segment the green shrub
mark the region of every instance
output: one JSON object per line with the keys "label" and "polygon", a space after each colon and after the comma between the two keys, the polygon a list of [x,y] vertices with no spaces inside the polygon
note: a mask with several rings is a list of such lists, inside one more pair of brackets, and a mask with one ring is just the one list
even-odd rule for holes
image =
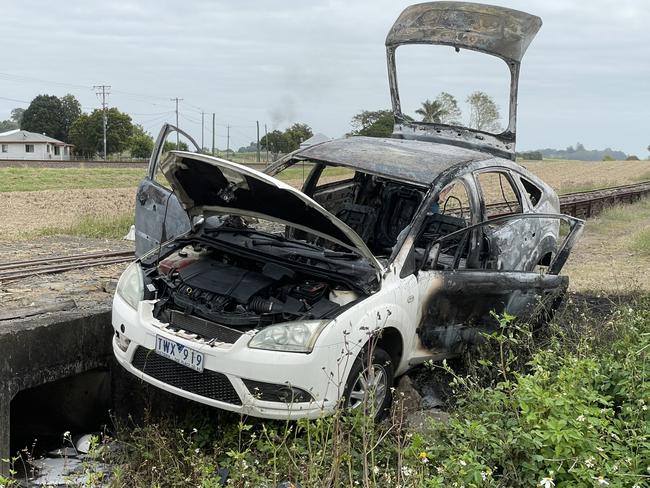
{"label": "green shrub", "polygon": [[293,422],[251,421],[230,415],[231,421],[216,421],[208,415],[195,415],[185,419],[147,420],[142,427],[125,429],[118,435],[125,448],[112,450],[115,467],[111,486],[220,486],[224,468],[228,470],[231,487],[274,487],[284,479],[299,483],[304,487],[522,487],[526,486],[583,487],[604,486],[619,487],[646,486],[650,478],[650,388],[647,354],[650,349],[650,300],[643,300],[631,308],[627,305],[608,317],[593,315],[570,301],[548,330],[534,331],[506,316],[500,318],[500,329],[486,337],[486,343],[463,375],[445,365],[431,369],[430,374],[450,374],[453,405],[449,423],[434,422],[423,432],[413,431],[404,424],[404,412],[397,406],[389,422],[376,425],[361,413]]}

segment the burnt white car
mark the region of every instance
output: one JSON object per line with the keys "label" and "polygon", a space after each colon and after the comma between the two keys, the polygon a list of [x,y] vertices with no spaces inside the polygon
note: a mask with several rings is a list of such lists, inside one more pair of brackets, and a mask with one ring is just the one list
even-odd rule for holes
{"label": "burnt white car", "polygon": [[[119,281],[113,304],[114,354],[121,365],[136,376],[171,393],[223,409],[266,418],[318,417],[344,404],[351,407],[371,405],[379,415],[390,405],[393,379],[426,360],[451,357],[496,327],[493,311],[526,318],[539,307],[554,308],[567,287],[568,278],[559,274],[583,226],[583,221],[559,214],[559,200],[553,189],[514,161],[517,76],[522,55],[542,23],[538,17],[498,7],[450,2],[434,2],[407,7],[393,26],[386,41],[396,126],[392,138],[348,137],[301,149],[279,160],[264,172],[198,152],[178,151],[163,152],[163,142],[177,127],[163,126],[152,156],[148,175],[138,189],[136,219],[138,260],[129,266]],[[402,115],[395,78],[395,49],[409,43],[447,44],[504,58],[512,75],[509,127],[496,135],[460,127],[412,122]],[[307,175],[300,190],[278,179],[299,167]]]}

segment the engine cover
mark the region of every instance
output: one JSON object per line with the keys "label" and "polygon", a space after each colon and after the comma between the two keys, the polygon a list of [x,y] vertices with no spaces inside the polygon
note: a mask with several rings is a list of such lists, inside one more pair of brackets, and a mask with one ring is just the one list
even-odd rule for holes
{"label": "engine cover", "polygon": [[251,298],[273,284],[274,280],[260,273],[243,269],[214,260],[200,260],[180,270],[179,275],[185,286],[203,290],[219,295],[227,297],[239,303],[247,304]]}

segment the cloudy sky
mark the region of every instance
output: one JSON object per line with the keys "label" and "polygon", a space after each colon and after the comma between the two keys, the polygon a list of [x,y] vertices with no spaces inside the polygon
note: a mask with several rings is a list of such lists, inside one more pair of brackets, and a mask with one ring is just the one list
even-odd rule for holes
{"label": "cloudy sky", "polygon": [[[316,1],[260,0],[221,1],[201,0],[171,1],[163,0],[70,0],[63,2],[24,0],[20,2],[3,1],[1,15],[0,119],[8,118],[12,107],[25,106],[36,94],[75,94],[87,111],[100,106],[92,85],[111,84],[110,105],[127,112],[153,134],[164,121],[174,121],[172,97],[180,97],[180,125],[201,140],[201,111],[206,111],[206,147],[211,137],[207,127],[212,112],[216,113],[218,147],[225,147],[226,125],[231,125],[231,147],[242,146],[255,138],[255,120],[279,130],[296,121],[307,122],[314,130],[335,138],[350,130],[350,118],[363,109],[374,110],[390,107],[384,44],[385,35],[400,11],[413,1],[405,0]],[[547,147],[563,147],[580,142],[590,149],[608,146],[645,157],[650,138],[650,11],[646,0],[492,0],[494,4],[511,7],[539,15],[545,23],[524,58],[520,84],[518,142],[519,150]],[[494,87],[497,72],[505,74],[505,68],[465,53],[458,56],[448,49],[425,66],[419,53],[399,59],[400,83],[415,90],[404,109],[412,111],[422,99],[435,97],[441,87],[461,99],[484,82],[488,92]],[[424,86],[420,79],[433,79],[431,86]]]}

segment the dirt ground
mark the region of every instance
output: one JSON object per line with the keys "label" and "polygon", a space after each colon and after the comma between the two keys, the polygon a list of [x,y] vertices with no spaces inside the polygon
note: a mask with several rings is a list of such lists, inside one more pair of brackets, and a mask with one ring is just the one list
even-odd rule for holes
{"label": "dirt ground", "polygon": [[113,188],[115,189],[71,190],[52,190],[0,193],[0,241],[33,236],[35,231],[49,226],[66,227],[75,223],[81,217],[91,215],[114,216],[133,211],[135,198],[135,188]]}
{"label": "dirt ground", "polygon": [[[0,310],[15,309],[70,299],[75,300],[76,308],[82,309],[110,303],[119,277],[129,263],[123,263],[106,266],[80,269],[57,274],[48,274],[24,278],[19,280],[0,283]],[[134,250],[133,242],[121,240],[93,239],[79,237],[61,236],[59,237],[46,237],[23,241],[17,247],[15,241],[0,241],[0,254],[6,262],[58,255],[78,254],[109,250]]]}

